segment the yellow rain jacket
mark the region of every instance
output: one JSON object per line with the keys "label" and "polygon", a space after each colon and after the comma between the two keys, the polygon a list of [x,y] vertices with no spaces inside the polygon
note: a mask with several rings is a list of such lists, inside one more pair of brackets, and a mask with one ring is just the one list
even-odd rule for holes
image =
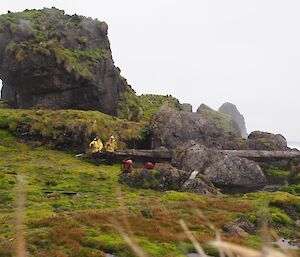
{"label": "yellow rain jacket", "polygon": [[101,140],[99,139],[91,141],[91,143],[89,145],[91,152],[94,153],[100,152],[103,148],[103,144]]}
{"label": "yellow rain jacket", "polygon": [[114,152],[117,148],[117,144],[115,139],[109,139],[109,141],[107,142],[105,146],[105,150],[108,152]]}

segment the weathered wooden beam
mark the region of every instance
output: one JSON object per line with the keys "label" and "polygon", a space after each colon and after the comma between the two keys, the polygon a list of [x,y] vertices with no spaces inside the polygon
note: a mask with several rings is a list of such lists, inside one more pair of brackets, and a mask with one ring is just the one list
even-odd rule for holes
{"label": "weathered wooden beam", "polygon": [[[295,158],[300,157],[300,151],[276,151],[256,150],[216,150],[216,152],[225,154],[229,156],[236,156],[244,158],[257,159],[291,159]],[[120,157],[125,157],[123,158],[130,157],[156,159],[165,160],[169,160],[172,158],[173,152],[172,150],[154,149],[149,150],[141,149],[132,149],[128,150],[118,151],[115,154]]]}
{"label": "weathered wooden beam", "polygon": [[298,157],[300,157],[300,151],[276,151],[256,150],[219,150],[218,152],[226,154],[226,155],[235,156],[247,158],[262,158],[283,159],[292,159]]}

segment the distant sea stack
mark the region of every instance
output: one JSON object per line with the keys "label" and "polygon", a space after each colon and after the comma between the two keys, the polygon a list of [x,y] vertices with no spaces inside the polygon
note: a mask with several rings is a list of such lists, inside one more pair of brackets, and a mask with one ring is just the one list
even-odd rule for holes
{"label": "distant sea stack", "polygon": [[64,11],[53,8],[45,8],[41,10],[27,10],[23,12],[0,15],[0,77],[3,81],[2,98],[13,107],[30,109],[35,108],[97,110],[112,115],[118,115],[120,105],[125,104],[127,111],[128,99],[130,99],[130,109],[139,108],[135,100],[135,93],[120,74],[120,70],[115,66],[112,57],[109,40],[107,35],[108,25],[95,19],[77,15],[66,15]]}
{"label": "distant sea stack", "polygon": [[222,105],[218,111],[220,112],[231,116],[238,126],[241,132],[241,134],[243,138],[247,138],[248,136],[248,134],[246,128],[244,116],[240,113],[235,105],[231,103],[227,102],[223,104]]}

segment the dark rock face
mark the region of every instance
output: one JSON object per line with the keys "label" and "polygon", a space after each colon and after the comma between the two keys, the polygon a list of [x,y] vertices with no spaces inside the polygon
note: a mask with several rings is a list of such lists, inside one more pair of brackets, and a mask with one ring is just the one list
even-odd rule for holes
{"label": "dark rock face", "polygon": [[4,83],[2,90],[2,99],[8,101],[14,108],[33,108],[68,109],[97,110],[112,115],[117,115],[119,99],[123,92],[131,92],[130,88],[120,74],[120,70],[114,66],[107,34],[108,27],[106,23],[76,15],[69,16],[54,8],[50,9],[39,10],[29,10],[22,13],[10,13],[0,16],[0,76]]}
{"label": "dark rock face", "polygon": [[242,137],[247,138],[248,134],[246,128],[244,116],[240,113],[235,105],[227,102],[228,103],[225,103],[220,107],[218,111],[224,114],[230,115],[239,127],[241,134]]}
{"label": "dark rock face", "polygon": [[152,140],[152,148],[165,147],[171,149],[173,149],[191,140],[204,145],[208,147],[220,149],[235,149],[238,147],[235,141],[236,139],[236,135],[225,131],[217,126],[204,115],[200,113],[193,113],[175,110],[167,106],[162,106],[158,111],[151,121],[149,127]]}
{"label": "dark rock face", "polygon": [[224,159],[212,164],[211,166],[206,169],[204,173],[206,178],[210,181],[215,185],[219,187],[226,187],[249,188],[263,187],[266,183],[266,178],[260,167],[254,162],[243,158],[235,157],[225,157]]}
{"label": "dark rock face", "polygon": [[246,148],[250,150],[290,150],[287,146],[287,142],[285,138],[282,135],[278,134],[274,134],[266,132],[258,131],[253,131],[255,132],[251,132],[246,141]]}
{"label": "dark rock face", "polygon": [[223,158],[222,154],[216,152],[204,146],[199,144],[194,141],[189,142],[179,147],[175,150],[171,162],[171,164],[177,168],[190,172],[196,170],[202,173],[213,163],[218,161]]}

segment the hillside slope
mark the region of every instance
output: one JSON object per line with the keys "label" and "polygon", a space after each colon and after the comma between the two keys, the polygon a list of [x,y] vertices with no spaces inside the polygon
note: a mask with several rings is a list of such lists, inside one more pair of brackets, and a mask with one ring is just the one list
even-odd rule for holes
{"label": "hillside slope", "polygon": [[[181,193],[172,191],[160,192],[150,190],[134,189],[118,183],[119,165],[109,166],[102,165],[98,167],[91,163],[64,152],[49,150],[40,147],[32,150],[27,146],[18,142],[6,131],[0,129],[0,256],[8,257],[13,256],[16,237],[15,222],[15,202],[20,196],[20,190],[26,197],[24,228],[26,244],[30,256],[44,257],[59,256],[82,257],[103,256],[104,252],[117,255],[121,257],[134,255],[118,231],[121,227],[126,233],[131,233],[143,250],[151,256],[182,256],[186,253],[195,251],[190,242],[185,238],[177,220],[182,218],[186,221],[196,238],[203,243],[207,252],[213,256],[218,253],[204,243],[212,239],[216,236],[207,226],[206,222],[196,215],[194,210],[198,208],[213,222],[218,229],[222,229],[224,225],[243,217],[257,225],[262,217],[268,217],[272,226],[283,236],[299,238],[299,231],[294,229],[294,222],[284,210],[284,206],[279,204],[283,202],[296,207],[299,215],[300,209],[300,197],[283,192],[269,193],[252,193],[241,196],[237,195],[201,196],[190,193]],[[230,236],[222,231],[223,239],[258,248],[261,244],[260,233],[257,227],[255,234],[244,237]],[[24,180],[20,185],[20,175]]]}

